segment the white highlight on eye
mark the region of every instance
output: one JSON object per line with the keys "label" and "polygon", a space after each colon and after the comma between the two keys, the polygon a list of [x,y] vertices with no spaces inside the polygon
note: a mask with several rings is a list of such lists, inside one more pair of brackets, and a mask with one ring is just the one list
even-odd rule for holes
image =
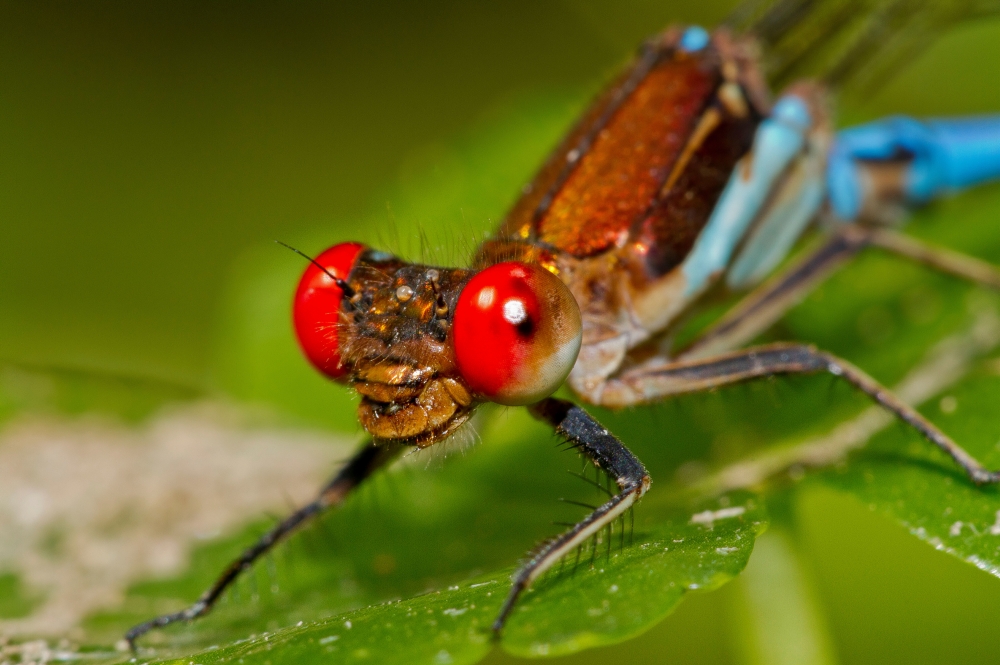
{"label": "white highlight on eye", "polygon": [[494,287],[487,287],[482,289],[478,295],[476,300],[478,307],[485,310],[491,307],[496,297],[496,291]]}
{"label": "white highlight on eye", "polygon": [[527,317],[527,313],[525,308],[523,302],[517,299],[509,299],[503,305],[503,316],[506,321],[513,325],[517,325],[525,321]]}

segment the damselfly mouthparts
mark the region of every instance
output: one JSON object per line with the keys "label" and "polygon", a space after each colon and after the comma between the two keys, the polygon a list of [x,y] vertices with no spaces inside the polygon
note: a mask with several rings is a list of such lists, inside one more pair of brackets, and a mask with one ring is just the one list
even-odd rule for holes
{"label": "damselfly mouthparts", "polygon": [[[566,532],[536,550],[519,572],[493,627],[499,633],[522,591],[558,560],[617,519],[648,490],[651,480],[640,460],[581,407],[550,395],[564,382],[586,403],[610,407],[629,406],[772,375],[826,372],[854,386],[947,453],[977,485],[1000,481],[940,430],[858,368],[839,358],[801,342],[745,347],[836,268],[867,247],[877,247],[998,289],[1000,271],[976,260],[928,246],[898,233],[888,224],[899,207],[931,199],[939,193],[1000,177],[1000,117],[928,121],[895,118],[834,134],[827,85],[863,58],[864,48],[849,50],[824,81],[792,82],[772,104],[758,48],[797,20],[792,3],[779,3],[743,35],[726,28],[673,27],[646,43],[629,69],[598,98],[528,186],[496,233],[478,249],[468,270],[418,265],[356,243],[340,243],[318,256],[305,272],[295,296],[294,323],[304,352],[319,370],[361,394],[357,417],[371,438],[310,503],[290,516],[239,557],[191,608],[137,625],[126,636],[130,643],[151,629],[206,614],[235,578],[282,538],[344,496],[408,447],[430,447],[456,431],[482,402],[527,406],[613,479],[619,492]],[[676,349],[664,343],[687,316],[718,290],[749,292],[735,307],[688,345]],[[815,228],[826,240],[801,261],[772,274],[803,234]]]}

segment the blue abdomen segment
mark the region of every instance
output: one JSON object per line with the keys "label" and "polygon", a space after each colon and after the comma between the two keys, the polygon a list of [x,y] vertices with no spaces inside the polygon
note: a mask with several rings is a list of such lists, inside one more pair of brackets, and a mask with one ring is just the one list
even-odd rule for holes
{"label": "blue abdomen segment", "polygon": [[864,186],[856,164],[858,160],[884,161],[910,159],[906,167],[904,193],[908,202],[923,203],[940,194],[991,180],[1000,179],[1000,116],[992,116],[920,121],[908,117],[898,116],[843,130],[838,134],[828,162],[827,183],[831,205],[839,218],[853,221],[860,213],[864,200]]}

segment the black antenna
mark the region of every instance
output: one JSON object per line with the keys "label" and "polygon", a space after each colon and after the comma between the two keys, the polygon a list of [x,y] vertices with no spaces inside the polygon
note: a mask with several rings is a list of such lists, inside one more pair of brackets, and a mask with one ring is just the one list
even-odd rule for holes
{"label": "black antenna", "polygon": [[343,295],[348,298],[352,298],[356,293],[352,287],[344,280],[331,273],[328,269],[319,263],[313,258],[301,251],[279,240],[275,240],[276,243],[290,250],[306,259],[315,266],[321,270],[334,281],[337,286],[341,289]]}

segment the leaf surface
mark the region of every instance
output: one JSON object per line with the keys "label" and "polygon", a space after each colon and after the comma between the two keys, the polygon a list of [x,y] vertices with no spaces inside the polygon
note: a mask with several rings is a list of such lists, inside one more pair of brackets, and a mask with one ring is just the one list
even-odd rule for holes
{"label": "leaf surface", "polygon": [[[577,563],[569,562],[562,573],[550,574],[528,592],[513,614],[500,642],[511,653],[530,656],[567,654],[589,647],[611,644],[643,632],[670,613],[688,590],[715,588],[740,572],[747,562],[756,536],[766,527],[766,517],[759,500],[749,493],[726,497],[724,508],[704,506],[700,513],[681,512],[636,531],[635,542],[623,548],[627,536],[594,543]],[[491,643],[490,626],[509,588],[509,570],[408,599],[382,604],[244,640],[171,662],[179,664],[193,659],[200,663],[301,663],[336,658],[338,662],[427,663],[473,663],[485,654]]]}

